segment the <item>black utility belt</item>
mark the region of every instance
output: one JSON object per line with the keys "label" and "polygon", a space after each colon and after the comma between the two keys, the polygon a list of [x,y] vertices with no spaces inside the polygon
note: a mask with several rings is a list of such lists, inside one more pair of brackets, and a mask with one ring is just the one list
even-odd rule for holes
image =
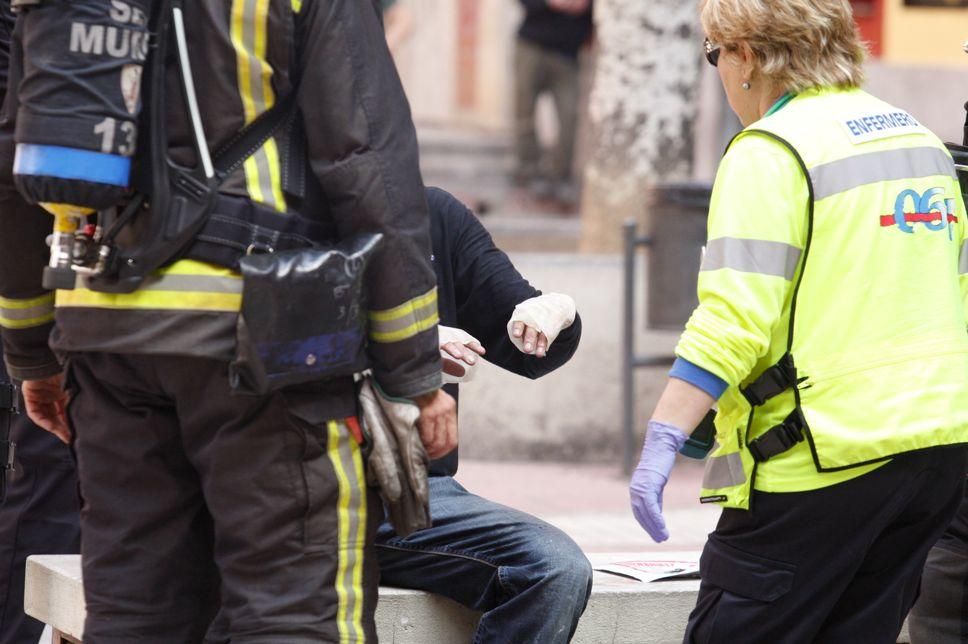
{"label": "black utility belt", "polygon": [[225,195],[219,195],[212,213],[201,230],[179,259],[194,259],[237,270],[243,257],[256,254],[268,254],[316,247],[320,246],[319,240],[332,239],[333,231],[328,227],[293,213],[281,213],[244,198]]}

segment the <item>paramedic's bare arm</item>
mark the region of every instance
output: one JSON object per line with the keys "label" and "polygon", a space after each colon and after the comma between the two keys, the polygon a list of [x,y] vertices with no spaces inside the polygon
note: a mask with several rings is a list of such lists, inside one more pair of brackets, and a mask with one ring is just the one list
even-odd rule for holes
{"label": "paramedic's bare arm", "polygon": [[310,164],[326,195],[342,237],[364,232],[379,232],[385,235],[380,251],[368,270],[370,325],[370,354],[376,379],[390,395],[413,398],[438,388],[441,383],[436,324],[436,284],[432,267],[427,208],[419,169],[416,137],[408,104],[387,47],[379,17],[372,3],[355,0],[304,0],[299,18],[302,79],[300,103],[306,127]]}

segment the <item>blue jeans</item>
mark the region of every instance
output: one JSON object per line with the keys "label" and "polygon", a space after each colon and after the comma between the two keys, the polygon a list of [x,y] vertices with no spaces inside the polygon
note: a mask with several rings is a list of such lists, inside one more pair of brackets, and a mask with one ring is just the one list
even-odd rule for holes
{"label": "blue jeans", "polygon": [[566,643],[574,633],[591,591],[592,570],[590,564],[578,546],[560,530],[530,515],[492,502],[470,493],[450,476],[430,477],[430,503],[433,526],[404,538],[398,538],[387,522],[378,529],[376,544],[382,584],[422,590],[446,596],[466,606],[483,612],[474,640],[475,644],[518,642],[537,644]]}

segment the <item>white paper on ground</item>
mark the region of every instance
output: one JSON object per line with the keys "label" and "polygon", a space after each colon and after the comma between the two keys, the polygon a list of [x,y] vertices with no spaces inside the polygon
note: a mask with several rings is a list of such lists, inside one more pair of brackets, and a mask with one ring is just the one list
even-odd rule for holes
{"label": "white paper on ground", "polygon": [[641,559],[630,559],[626,558],[595,567],[594,570],[627,577],[645,582],[679,579],[691,579],[699,577],[699,552],[693,557],[680,553],[670,557],[665,557],[658,553],[644,555]]}

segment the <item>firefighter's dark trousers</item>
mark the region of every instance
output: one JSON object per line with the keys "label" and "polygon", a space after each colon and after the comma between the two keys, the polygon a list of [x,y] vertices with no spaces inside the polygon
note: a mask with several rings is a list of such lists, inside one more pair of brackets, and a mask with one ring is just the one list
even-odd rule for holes
{"label": "firefighter's dark trousers", "polygon": [[812,491],[791,493],[754,493],[752,511],[725,509],[700,558],[702,580],[697,604],[690,617],[685,638],[686,643],[801,644],[813,642],[849,644],[894,644],[905,617],[917,597],[920,577],[928,551],[943,532],[961,502],[966,460],[964,447],[931,450],[899,456],[876,470],[846,482]]}
{"label": "firefighter's dark trousers", "polygon": [[[343,420],[333,420],[333,383],[302,387],[263,397],[231,395],[226,363],[209,359],[163,356],[128,356],[89,353],[70,356],[67,383],[73,394],[69,409],[75,440],[82,500],[82,551],[87,611],[84,644],[187,643],[207,640],[236,644],[376,641],[373,623],[378,574],[371,551],[375,529],[382,518],[381,505],[366,487],[360,449]],[[351,381],[341,395],[345,404]]]}
{"label": "firefighter's dark trousers", "polygon": [[[36,554],[72,554],[80,552],[77,483],[74,465],[68,447],[51,434],[32,424],[25,415],[15,417],[11,430],[11,440],[17,444],[15,467],[7,476],[6,500],[0,507],[0,644],[37,644],[44,625],[24,614],[25,561],[28,556]],[[5,380],[0,355],[0,382]]]}

